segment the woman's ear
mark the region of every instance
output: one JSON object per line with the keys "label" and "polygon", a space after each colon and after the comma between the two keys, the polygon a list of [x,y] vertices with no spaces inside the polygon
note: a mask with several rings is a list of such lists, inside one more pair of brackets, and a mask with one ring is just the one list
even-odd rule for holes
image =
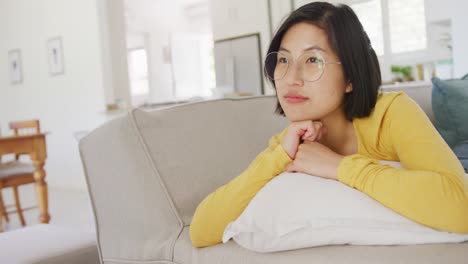
{"label": "woman's ear", "polygon": [[352,83],[350,82],[348,82],[348,86],[347,84],[345,91],[347,93],[349,93],[353,91]]}

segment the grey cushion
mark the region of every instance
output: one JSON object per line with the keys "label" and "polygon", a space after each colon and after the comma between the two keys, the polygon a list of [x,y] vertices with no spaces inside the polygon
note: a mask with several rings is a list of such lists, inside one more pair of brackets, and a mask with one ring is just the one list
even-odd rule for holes
{"label": "grey cushion", "polygon": [[163,110],[147,112],[138,110],[133,112],[136,125],[148,150],[150,157],[155,163],[185,225],[190,224],[192,216],[199,202],[208,194],[242,172],[262,149],[267,147],[269,138],[275,134],[281,132],[287,125],[287,119],[273,114],[275,109],[275,101],[273,97],[253,97],[248,99],[228,100],[219,100],[189,104]]}
{"label": "grey cushion", "polygon": [[455,154],[462,164],[465,170],[465,172],[468,172],[468,140],[458,143],[453,149],[453,150]]}
{"label": "grey cushion", "polygon": [[437,77],[432,78],[433,85],[432,100],[432,104],[436,119],[436,128],[448,144],[453,147],[460,142],[468,139],[468,77],[463,77],[467,79],[442,80]]}
{"label": "grey cushion", "polygon": [[0,178],[3,178],[18,175],[29,174],[33,173],[35,169],[33,165],[31,164],[26,163],[17,161],[10,161],[12,162],[0,163]]}

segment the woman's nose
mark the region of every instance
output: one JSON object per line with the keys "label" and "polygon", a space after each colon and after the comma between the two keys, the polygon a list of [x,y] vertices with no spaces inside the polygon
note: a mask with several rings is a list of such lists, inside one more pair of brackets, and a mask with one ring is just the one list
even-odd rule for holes
{"label": "woman's nose", "polygon": [[295,86],[303,86],[304,84],[303,76],[302,71],[295,63],[290,65],[289,65],[288,69],[286,73],[286,80],[288,84],[288,85]]}

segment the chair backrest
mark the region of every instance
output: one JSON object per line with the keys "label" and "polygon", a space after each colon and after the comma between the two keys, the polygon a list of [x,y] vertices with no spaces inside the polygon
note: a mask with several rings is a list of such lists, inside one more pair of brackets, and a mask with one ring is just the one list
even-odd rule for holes
{"label": "chair backrest", "polygon": [[20,135],[39,134],[40,132],[40,124],[39,120],[35,119],[31,120],[19,121],[14,121],[9,123],[9,127],[14,131],[14,135],[16,136]]}
{"label": "chair backrest", "polygon": [[[38,134],[40,133],[40,124],[39,120],[35,119],[31,119],[33,120],[17,121],[13,121],[9,123],[9,128],[13,130],[15,136],[25,135]],[[15,160],[19,160],[19,156],[27,153],[17,153],[15,156]]]}

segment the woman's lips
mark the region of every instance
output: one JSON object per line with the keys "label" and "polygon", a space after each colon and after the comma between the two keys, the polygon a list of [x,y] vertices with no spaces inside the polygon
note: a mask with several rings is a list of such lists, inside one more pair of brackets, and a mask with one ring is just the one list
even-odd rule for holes
{"label": "woman's lips", "polygon": [[286,101],[292,103],[298,103],[303,102],[307,100],[308,100],[308,98],[300,96],[285,96]]}

